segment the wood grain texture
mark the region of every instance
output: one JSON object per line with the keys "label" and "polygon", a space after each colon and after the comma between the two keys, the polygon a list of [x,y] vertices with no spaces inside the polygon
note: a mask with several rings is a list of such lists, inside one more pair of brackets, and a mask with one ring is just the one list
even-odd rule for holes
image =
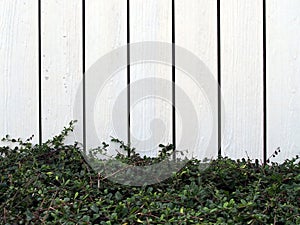
{"label": "wood grain texture", "polygon": [[[221,23],[222,93],[224,104],[224,118],[225,126],[223,130],[222,154],[234,158],[248,157],[262,159],[263,115],[263,67],[262,0],[227,0],[221,2]],[[39,137],[38,122],[39,97],[38,88],[38,2],[33,0],[2,0],[0,6],[0,136],[7,134],[16,137],[27,138],[34,134],[36,143]],[[300,4],[298,0],[273,0],[267,1],[267,94],[268,156],[279,146],[283,150],[274,160],[279,162],[300,153],[299,97],[300,49],[299,45],[300,33]],[[82,80],[82,0],[42,0],[42,104],[43,141],[60,132],[69,121],[75,119],[74,110],[75,97]],[[154,96],[147,96],[136,102],[131,102],[131,139],[138,152],[153,156],[157,154],[158,143],[172,143],[172,106],[170,101],[155,97],[155,90],[171,98],[171,83],[172,73],[171,66],[154,63],[131,64],[131,79],[132,85],[147,78],[164,78],[168,84],[158,81],[149,84],[149,88],[154,91]],[[217,11],[216,1],[208,0],[175,0],[176,44],[195,54],[208,68],[214,77],[217,77]],[[126,0],[86,0],[86,66],[87,70],[106,54],[126,44]],[[109,142],[111,136],[127,141],[127,102],[123,101],[118,109],[122,112],[120,117],[113,118],[112,113],[115,108],[115,103],[120,96],[126,94],[126,65],[98,87],[96,104],[86,110],[90,113],[88,118],[96,127],[97,139],[89,140],[91,146],[99,145],[103,141]],[[172,37],[171,0],[131,0],[130,15],[131,42],[156,41],[171,43]],[[211,136],[211,111],[205,93],[194,82],[190,75],[176,69],[176,83],[187,95],[194,105],[197,112],[200,130],[195,143],[185,146],[195,156],[200,158],[216,156],[217,148],[204,151]],[[178,111],[177,117],[177,142],[191,134],[182,134],[182,119]],[[109,70],[111,60],[99,70],[99,78]],[[146,93],[142,88],[130,93],[142,95]],[[72,136],[68,141],[81,140],[78,136]],[[93,85],[93,80],[87,76],[88,85]],[[126,52],[122,52],[122,57],[126,58]]]}
{"label": "wood grain texture", "polygon": [[[167,144],[172,142],[172,105],[170,101],[172,92],[171,88],[172,72],[171,66],[159,64],[161,63],[142,63],[131,65],[131,85],[135,86],[139,90],[138,95],[145,96],[134,103],[131,97],[131,133],[132,145],[136,147],[138,152],[143,155],[146,154],[152,156],[156,156],[158,152],[157,150],[160,143]],[[156,41],[172,43],[172,33],[171,1],[151,0],[132,0],[130,10],[130,27],[131,31],[130,35],[131,43],[150,41]],[[137,82],[150,77],[154,79],[154,82],[149,83],[149,88],[153,90],[153,96],[147,95],[141,86],[139,88]],[[158,78],[166,80],[166,83],[160,81]],[[159,96],[166,96],[160,99]],[[145,51],[142,47],[140,50]],[[154,90],[160,90],[157,92]]]}
{"label": "wood grain texture", "polygon": [[[111,53],[111,51],[119,49],[122,46],[126,45],[126,15],[126,0],[113,0],[109,1],[103,0],[90,0],[86,2],[86,66],[87,94],[86,98],[89,98],[89,92],[95,81],[91,77],[89,72],[91,68],[101,62],[103,56]],[[113,118],[113,112],[116,100],[126,92],[126,65],[119,65],[124,67],[112,74],[109,74],[109,78],[103,83],[96,85],[97,93],[97,97],[94,106],[87,108],[87,120],[91,120],[91,124],[95,124],[97,138],[90,138],[89,133],[92,128],[87,126],[87,143],[88,147],[98,146],[104,141],[109,143],[112,136],[120,139],[125,142],[127,141],[127,102],[123,101],[121,106],[118,106],[122,113],[119,118]],[[109,57],[106,65],[99,69],[98,73],[99,79],[108,76],[106,74],[114,63],[114,59]],[[126,50],[119,53],[121,59],[126,59]],[[94,110],[94,114],[89,113]]]}
{"label": "wood grain texture", "polygon": [[262,103],[263,99],[263,76],[262,65],[263,59],[262,46],[263,40],[262,27],[262,1],[258,0],[230,0],[226,1],[221,1],[221,21],[222,83],[222,91],[225,108],[225,124],[223,144],[222,147],[223,155],[235,158],[240,158],[249,156],[251,159],[255,158],[262,159],[262,133],[263,129],[262,125],[263,111]]}
{"label": "wood grain texture", "polygon": [[268,156],[272,155],[276,148],[280,147],[281,151],[277,157],[271,160],[281,162],[285,159],[293,157],[297,154],[300,155],[300,100],[300,47],[299,43],[300,37],[300,2],[296,0],[283,1],[281,0],[276,0],[267,2],[267,75],[268,81],[267,86],[268,114]]}
{"label": "wood grain texture", "polygon": [[[176,45],[182,47],[191,52],[203,62],[207,67],[211,74],[205,74],[205,76],[212,76],[217,80],[217,10],[216,1],[204,0],[192,0],[188,1],[182,0],[176,1],[175,11],[176,17]],[[208,101],[205,90],[203,90],[202,86],[195,83],[195,77],[199,74],[187,74],[177,68],[176,73],[176,85],[185,92],[197,113],[198,122],[196,122],[199,130],[196,141],[197,142],[191,141],[180,150],[187,149],[189,154],[202,159],[206,157],[210,158],[217,156],[218,152],[216,134],[212,135],[213,118],[210,104],[217,104],[217,99],[216,97],[212,103]],[[182,127],[188,124],[184,123],[178,111],[177,120],[177,134],[178,146],[182,140],[191,138],[194,134],[191,128],[188,134],[182,133]],[[176,102],[177,107],[186,104],[186,102],[182,102],[177,95]],[[210,147],[208,145],[209,141],[212,137],[214,140],[214,145]],[[217,82],[215,83],[215,87],[210,87],[214,90],[217,86]]]}
{"label": "wood grain texture", "polygon": [[[81,16],[81,0],[50,0],[48,1],[42,1],[41,7],[42,11],[41,17],[42,23],[42,107],[43,141],[47,140],[57,134],[72,120],[81,118],[74,118],[73,113],[73,107],[75,99],[82,77],[82,37],[81,33],[82,29]],[[69,141],[73,141],[71,137]]]}
{"label": "wood grain texture", "polygon": [[38,19],[37,8],[37,1],[31,0],[13,0],[9,1],[0,1],[0,75],[0,138],[8,134],[16,138],[26,139],[32,135],[35,134],[34,143],[38,142],[39,135],[38,128],[38,63],[37,50],[38,46],[37,37],[37,23]]}

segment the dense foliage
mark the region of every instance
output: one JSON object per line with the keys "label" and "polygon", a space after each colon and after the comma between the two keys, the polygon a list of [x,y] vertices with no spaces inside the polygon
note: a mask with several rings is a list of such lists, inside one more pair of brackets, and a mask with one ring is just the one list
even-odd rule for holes
{"label": "dense foliage", "polygon": [[[3,140],[18,144],[18,147],[0,147],[0,224],[121,224],[125,225],[138,224],[300,224],[300,166],[298,156],[281,164],[270,163],[266,165],[261,165],[248,159],[234,160],[227,158],[219,158],[210,162],[208,168],[202,169],[198,160],[191,160],[176,174],[164,181],[156,184],[139,187],[127,186],[114,183],[93,171],[83,158],[78,144],[70,145],[64,144],[64,138],[72,130],[72,126],[66,129],[59,135],[41,145],[32,145],[29,140],[24,141],[7,138]],[[121,159],[132,163],[136,161],[141,162],[141,158],[131,149],[127,145],[128,155],[117,155]],[[170,149],[166,146],[162,146],[160,157],[165,157]],[[143,158],[148,162],[155,159]]]}

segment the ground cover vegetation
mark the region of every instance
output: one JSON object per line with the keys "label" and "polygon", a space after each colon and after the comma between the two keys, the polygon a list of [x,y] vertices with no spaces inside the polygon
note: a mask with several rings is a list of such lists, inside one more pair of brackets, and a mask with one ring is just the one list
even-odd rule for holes
{"label": "ground cover vegetation", "polygon": [[[72,121],[61,133],[41,145],[31,144],[32,138],[24,141],[20,139],[14,139],[7,136],[2,141],[8,145],[0,148],[0,224],[121,224],[125,225],[140,224],[300,224],[300,170],[299,155],[280,164],[270,162],[263,164],[257,160],[246,159],[234,160],[224,157],[220,157],[209,162],[203,168],[203,162],[196,159],[190,160],[176,173],[172,174],[169,178],[155,184],[139,186],[124,185],[113,182],[100,172],[96,172],[85,159],[81,153],[81,146],[77,143],[70,145],[64,143],[65,138],[73,129],[74,123]],[[118,153],[116,159],[130,165],[144,166],[154,164],[167,159],[172,160],[173,145],[160,145],[160,154],[157,158],[142,157],[132,148],[117,139],[112,139],[126,154]],[[104,142],[99,150],[104,150],[109,146]],[[274,152],[274,156],[280,153],[279,149]],[[12,142],[18,147],[11,147]]]}

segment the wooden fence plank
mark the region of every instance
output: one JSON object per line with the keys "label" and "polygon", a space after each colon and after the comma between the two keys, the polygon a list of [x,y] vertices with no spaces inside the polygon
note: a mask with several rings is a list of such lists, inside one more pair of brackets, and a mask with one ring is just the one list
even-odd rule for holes
{"label": "wooden fence plank", "polygon": [[262,159],[263,149],[262,150],[263,122],[262,120],[263,116],[263,72],[262,67],[263,57],[263,53],[262,12],[262,1],[258,0],[229,0],[227,1],[221,1],[221,23],[222,83],[222,92],[224,100],[225,110],[225,123],[224,138],[222,148],[224,155],[234,158],[240,158],[249,156],[251,159],[255,158]]}
{"label": "wooden fence plank", "polygon": [[39,138],[38,123],[38,42],[38,18],[37,1],[31,0],[11,0],[9,1],[0,1],[0,59],[0,111],[0,138],[9,133],[13,137],[25,139],[35,134],[34,142],[37,143]]}
{"label": "wooden fence plank", "polygon": [[41,5],[42,37],[42,127],[43,139],[44,141],[59,133],[71,120],[78,119],[73,117],[73,106],[77,90],[79,86],[82,76],[82,44],[81,33],[82,29],[81,22],[81,0],[50,0],[48,1],[42,1]]}
{"label": "wooden fence plank", "polygon": [[[140,63],[131,66],[131,81],[132,85],[137,82],[150,77],[155,80],[149,84],[148,88],[153,89],[153,96],[145,96],[135,103],[131,95],[131,135],[132,145],[136,147],[138,152],[152,156],[157,155],[158,144],[162,143],[167,144],[172,142],[172,105],[169,101],[171,98],[172,89],[171,91],[172,70],[171,66],[158,63]],[[130,0],[130,35],[131,43],[135,43],[139,42],[148,41],[172,42],[172,20],[171,1],[151,0]],[[138,94],[141,96],[146,95],[144,90],[141,87]],[[160,96],[169,96],[165,99],[157,98]],[[168,81],[165,83],[160,81],[159,78]],[[158,93],[154,92],[159,89]],[[142,47],[141,51],[145,50]]]}
{"label": "wooden fence plank", "polygon": [[297,154],[300,155],[300,116],[299,112],[300,108],[300,47],[299,43],[300,37],[300,2],[296,0],[283,1],[281,0],[276,0],[272,1],[267,1],[267,44],[267,94],[268,106],[268,156],[272,155],[278,146],[282,149],[277,157],[271,160],[281,162],[285,159],[293,157]]}
{"label": "wooden fence plank", "polygon": [[[86,98],[90,98],[89,91],[96,81],[89,72],[90,67],[101,60],[103,56],[120,47],[126,45],[126,27],[126,0],[112,0],[108,1],[104,0],[90,0],[86,2],[86,67],[87,93]],[[102,141],[109,142],[112,136],[120,139],[125,142],[127,141],[127,112],[126,114],[127,105],[126,100],[122,102],[122,104],[118,109],[122,112],[118,118],[113,118],[113,114],[114,104],[121,95],[126,94],[126,79],[127,75],[126,70],[126,64],[125,67],[113,74],[109,74],[112,76],[104,82],[93,88],[97,88],[98,95],[97,96],[94,107],[94,116],[90,113],[93,109],[87,107],[87,121],[92,120],[91,123],[95,124],[97,136],[97,138],[91,138],[89,134],[91,127],[87,126],[87,147],[93,147],[99,145]],[[108,60],[107,65],[103,66],[99,72],[99,79],[103,77],[114,62],[114,58]],[[122,51],[120,57],[126,59],[126,52]]]}
{"label": "wooden fence plank", "polygon": [[[205,74],[205,76],[212,76],[217,80],[217,10],[216,1],[204,0],[193,0],[189,1],[181,0],[179,1],[175,1],[176,33],[176,37],[175,44],[184,48],[191,52],[203,62],[208,68],[211,74]],[[195,83],[195,79],[198,74],[186,74],[178,69],[176,71],[176,85],[183,90],[193,104],[194,108],[197,112],[198,126],[199,132],[196,141],[189,141],[186,146],[181,146],[185,149],[189,149],[189,155],[192,155],[202,159],[206,157],[210,158],[217,156],[218,151],[217,146],[217,134],[212,135],[213,118],[210,104],[217,104],[217,98],[213,99],[216,100],[210,103],[206,97],[206,93],[202,86]],[[178,113],[177,120],[177,138],[178,146],[181,145],[179,141],[188,141],[186,140],[181,140],[181,137],[185,139],[191,138],[194,134],[191,127],[189,135],[182,132],[182,127],[188,124],[180,124],[180,116]],[[177,94],[176,105],[178,107],[185,104],[185,102],[181,102]],[[214,139],[214,145],[209,147],[208,145],[210,138]],[[211,87],[211,89],[216,89],[216,96],[217,97],[217,82],[215,87]]]}

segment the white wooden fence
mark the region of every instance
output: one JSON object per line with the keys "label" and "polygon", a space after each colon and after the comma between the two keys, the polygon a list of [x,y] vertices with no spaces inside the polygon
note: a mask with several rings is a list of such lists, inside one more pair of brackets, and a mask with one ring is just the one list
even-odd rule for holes
{"label": "white wooden fence", "polygon": [[[264,152],[269,156],[279,146],[282,151],[275,160],[279,161],[300,154],[300,0],[220,0],[220,17],[218,18],[218,0],[175,0],[174,7],[175,43],[192,52],[206,64],[216,79],[220,76],[221,88],[225,109],[222,145],[222,154],[234,158],[246,157],[264,159]],[[127,0],[86,0],[84,9],[82,0],[0,0],[0,136],[7,134],[16,137],[26,138],[34,134],[36,143],[41,139],[43,141],[58,133],[70,120],[83,118],[74,118],[73,109],[76,94],[84,73],[95,61],[105,54],[127,43]],[[160,41],[172,43],[172,0],[130,0],[130,42],[153,41]],[[167,129],[159,143],[172,143],[172,108],[153,99],[133,108],[130,118],[132,135],[142,139],[149,136],[150,119],[161,118],[165,121]],[[109,109],[120,91],[126,87],[126,68],[106,85],[103,94],[108,101],[100,104],[98,108],[100,117],[95,118],[100,127],[99,137],[107,142],[112,134]],[[172,69],[165,66],[140,64],[131,67],[131,82],[154,75],[172,80]],[[207,113],[207,105],[201,103],[201,93],[193,88],[193,83],[177,70],[176,82],[198,105],[199,118]],[[209,132],[205,132],[205,126],[210,123],[203,117],[204,132],[199,135],[199,146],[209,138]],[[124,109],[124,123],[126,123],[126,109]],[[181,136],[179,127],[175,135]],[[83,21],[85,21],[85,32],[83,35]],[[218,53],[222,61],[218,65]],[[127,138],[125,130],[121,138]],[[220,34],[217,24],[220,19]],[[83,67],[83,55],[85,59],[85,67]],[[154,127],[152,132],[158,132]]]}

